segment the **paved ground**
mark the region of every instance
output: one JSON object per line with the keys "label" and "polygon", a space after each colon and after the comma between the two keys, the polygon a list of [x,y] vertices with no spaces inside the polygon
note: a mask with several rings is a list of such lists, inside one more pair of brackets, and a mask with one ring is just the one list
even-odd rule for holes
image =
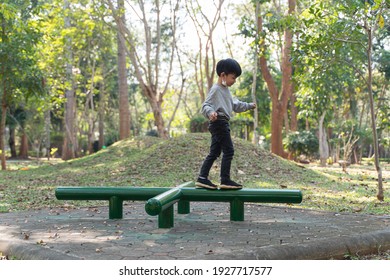
{"label": "paved ground", "polygon": [[191,213],[186,215],[175,214],[175,227],[170,229],[158,229],[157,217],[146,215],[143,202],[134,202],[124,205],[124,218],[120,220],[109,220],[107,207],[72,209],[45,209],[36,211],[0,214],[0,253],[20,259],[76,259],[103,260],[186,259],[239,259],[243,260],[256,259],[319,259],[340,258],[347,254],[365,254],[390,249],[390,216],[377,216],[357,214],[341,214],[297,209],[285,207],[273,207],[256,204],[245,204],[245,222],[230,222],[229,217],[229,203],[191,203]]}

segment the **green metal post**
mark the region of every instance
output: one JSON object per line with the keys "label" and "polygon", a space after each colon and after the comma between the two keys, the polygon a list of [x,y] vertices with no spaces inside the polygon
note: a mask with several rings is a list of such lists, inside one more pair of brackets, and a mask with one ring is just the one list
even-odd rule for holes
{"label": "green metal post", "polygon": [[123,200],[116,196],[112,196],[109,200],[109,219],[122,219],[123,217]]}
{"label": "green metal post", "polygon": [[158,222],[159,228],[172,228],[174,225],[174,207],[172,204],[171,206],[167,208],[160,212],[160,213],[158,216]]}
{"label": "green metal post", "polygon": [[178,203],[178,213],[181,214],[189,214],[190,212],[190,201],[186,200],[180,200]]}
{"label": "green metal post", "polygon": [[244,202],[238,199],[233,199],[235,200],[230,201],[230,220],[233,221],[244,221]]}

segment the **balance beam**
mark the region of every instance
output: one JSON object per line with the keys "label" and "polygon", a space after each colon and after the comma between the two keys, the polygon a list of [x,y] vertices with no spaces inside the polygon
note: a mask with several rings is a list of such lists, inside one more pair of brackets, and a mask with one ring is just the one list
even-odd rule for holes
{"label": "balance beam", "polygon": [[173,204],[178,202],[178,214],[188,214],[190,211],[190,201],[217,202],[230,202],[230,221],[244,221],[244,202],[283,203],[300,203],[302,200],[302,193],[298,190],[285,190],[263,189],[251,189],[229,190],[216,190],[198,189],[182,187],[178,187],[170,190],[150,199],[146,202],[145,209],[149,215],[159,215],[159,228],[168,228],[173,227],[173,223],[174,219],[173,214]]}
{"label": "balance beam", "polygon": [[[127,200],[136,201],[145,201],[167,191],[171,190],[171,188],[147,187],[86,187],[63,186],[55,188],[55,195],[58,200],[107,200],[109,203],[109,219],[123,219],[123,201]],[[194,182],[186,182],[178,187],[195,187]]]}
{"label": "balance beam", "polygon": [[178,214],[186,214],[190,213],[190,202],[200,201],[205,202],[230,202],[230,221],[244,221],[244,202],[283,203],[300,203],[302,200],[302,193],[298,190],[255,189],[225,190],[211,190],[194,188],[195,186],[194,182],[186,182],[174,188],[142,187],[57,187],[55,191],[56,198],[60,200],[105,200],[109,201],[109,219],[123,219],[123,201],[127,200],[134,201],[147,201],[145,205],[146,212],[150,215],[159,215],[159,228],[168,228],[173,227],[174,217],[173,205],[178,202]]}

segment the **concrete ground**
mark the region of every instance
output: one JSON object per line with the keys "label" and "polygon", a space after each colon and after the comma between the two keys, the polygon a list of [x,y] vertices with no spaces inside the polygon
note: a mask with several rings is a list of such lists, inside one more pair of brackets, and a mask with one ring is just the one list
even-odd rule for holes
{"label": "concrete ground", "polygon": [[191,203],[191,213],[185,215],[175,214],[175,226],[170,229],[158,229],[157,217],[146,214],[143,202],[129,202],[124,205],[123,220],[108,220],[108,207],[97,207],[74,209],[60,208],[10,213],[0,213],[0,253],[10,258],[34,260],[64,260],[69,259],[102,260],[134,260],[237,259],[244,260],[267,259],[276,260],[285,259],[289,260],[342,258],[347,255],[374,253],[390,249],[390,216],[380,216],[357,214],[324,212],[285,207],[275,207],[245,203],[245,222],[230,222],[229,203],[219,203],[195,202]]}

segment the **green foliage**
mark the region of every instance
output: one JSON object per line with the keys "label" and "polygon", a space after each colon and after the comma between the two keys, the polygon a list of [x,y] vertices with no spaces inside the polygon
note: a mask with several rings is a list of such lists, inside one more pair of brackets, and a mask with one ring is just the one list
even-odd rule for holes
{"label": "green foliage", "polygon": [[318,151],[319,145],[318,138],[310,131],[298,131],[288,134],[287,136],[284,140],[284,145],[287,150],[293,153],[294,156],[304,155],[308,156],[312,156],[314,154]]}
{"label": "green foliage", "polygon": [[207,132],[208,130],[208,121],[202,114],[198,114],[196,115],[190,119],[189,126],[190,126],[189,128],[190,132],[194,133],[197,132]]}
{"label": "green foliage", "polygon": [[6,1],[0,5],[0,20],[2,24],[0,26],[0,59],[1,63],[0,76],[0,93],[6,94],[6,99],[7,105],[14,103],[15,105],[21,100],[25,100],[32,96],[38,96],[44,93],[44,89],[43,74],[37,63],[37,46],[42,36],[38,25],[36,16],[38,11],[36,4],[30,5],[30,1],[22,0],[16,1]]}

